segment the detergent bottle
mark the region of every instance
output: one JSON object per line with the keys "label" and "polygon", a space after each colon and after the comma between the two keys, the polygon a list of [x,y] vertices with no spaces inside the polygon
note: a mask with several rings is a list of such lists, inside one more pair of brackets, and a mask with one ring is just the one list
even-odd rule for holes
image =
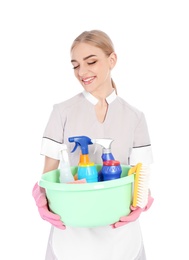
{"label": "detergent bottle", "polygon": [[73,136],[75,137],[70,137],[68,138],[69,142],[75,142],[75,146],[72,151],[73,153],[77,148],[79,145],[81,150],[80,159],[78,165],[78,170],[77,175],[78,173],[78,179],[86,179],[86,182],[98,182],[98,174],[97,169],[94,163],[95,162],[91,162],[89,157],[88,146],[89,145],[93,144],[90,138],[86,136]]}
{"label": "detergent bottle", "polygon": [[116,160],[115,159],[111,151],[111,145],[114,140],[109,138],[104,138],[100,139],[93,139],[91,140],[92,142],[100,145],[103,147],[102,152],[102,156],[101,156],[103,163],[103,165],[101,169],[98,173],[98,181],[104,181],[111,180],[115,179],[120,178],[122,170],[121,165],[120,167],[120,162]]}
{"label": "detergent bottle", "polygon": [[60,164],[59,171],[60,169],[60,175],[59,179],[61,183],[66,183],[73,182],[74,180],[74,178],[72,174],[70,166],[68,153],[67,150],[67,145],[65,144],[64,143],[61,152],[60,150],[61,155]]}
{"label": "detergent bottle", "polygon": [[103,181],[107,181],[117,179],[121,177],[122,169],[119,161],[115,160],[106,160],[108,161],[104,161],[103,164],[101,171],[102,176],[103,180]]}

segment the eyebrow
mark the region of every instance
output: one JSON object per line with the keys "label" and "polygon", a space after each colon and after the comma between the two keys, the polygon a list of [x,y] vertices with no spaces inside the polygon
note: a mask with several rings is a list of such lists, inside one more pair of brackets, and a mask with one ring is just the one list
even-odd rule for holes
{"label": "eyebrow", "polygon": [[[92,57],[96,57],[96,55],[90,55],[88,56],[83,58],[83,60],[86,60]],[[71,62],[78,62],[75,60],[71,60]]]}

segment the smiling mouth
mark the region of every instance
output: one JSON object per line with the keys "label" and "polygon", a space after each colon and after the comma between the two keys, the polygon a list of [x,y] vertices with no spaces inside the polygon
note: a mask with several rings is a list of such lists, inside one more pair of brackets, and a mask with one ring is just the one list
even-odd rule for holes
{"label": "smiling mouth", "polygon": [[90,77],[88,78],[82,79],[82,82],[86,85],[91,84],[95,78],[96,77]]}

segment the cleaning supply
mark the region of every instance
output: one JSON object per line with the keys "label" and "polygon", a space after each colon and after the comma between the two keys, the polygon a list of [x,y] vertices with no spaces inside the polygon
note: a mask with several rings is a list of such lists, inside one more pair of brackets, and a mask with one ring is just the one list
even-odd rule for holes
{"label": "cleaning supply", "polygon": [[67,145],[65,144],[64,143],[61,152],[60,150],[61,155],[60,166],[59,168],[60,172],[60,177],[59,179],[61,183],[66,183],[73,182],[74,180],[74,178],[71,171],[70,167],[69,158],[67,150]]}
{"label": "cleaning supply", "polygon": [[133,200],[132,205],[133,207],[137,207],[144,208],[148,204],[149,194],[149,184],[150,170],[150,166],[146,165],[141,164],[143,163],[139,163],[129,169],[128,176],[135,173],[134,179],[134,183]]}
{"label": "cleaning supply", "polygon": [[104,161],[103,164],[101,171],[103,177],[103,181],[105,181],[117,179],[121,177],[122,169],[120,165],[120,162],[116,160],[106,160],[108,161]]}
{"label": "cleaning supply", "polygon": [[[103,163],[106,161],[111,160],[115,160],[115,159],[111,151],[111,145],[114,140],[109,138],[100,138],[98,139],[91,139],[92,143],[94,144],[98,144],[102,146],[102,156],[101,156]],[[103,181],[103,179],[102,168],[98,173],[98,181]]]}
{"label": "cleaning supply", "polygon": [[114,158],[114,157],[111,150],[111,145],[113,141],[113,139],[107,138],[102,138],[100,139],[93,139],[91,140],[93,143],[101,145],[103,147],[102,152],[102,156],[101,156],[103,163],[102,169],[99,171],[98,176],[98,180],[101,181],[105,181],[110,180],[117,179],[121,177],[122,170],[120,164],[120,162]]}
{"label": "cleaning supply", "polygon": [[[57,177],[59,177],[59,171],[58,169],[42,174],[38,184],[46,190],[46,197],[48,200],[49,209],[54,213],[59,215],[66,226],[85,227],[98,227],[112,224],[119,220],[120,216],[125,216],[129,214],[132,200],[132,188],[134,180],[134,174],[127,176],[128,172],[131,167],[128,165],[122,165],[122,175],[127,178],[121,178],[111,181],[88,183],[81,183],[77,185],[73,184],[57,183]],[[72,173],[74,176],[78,171],[78,166],[71,167]],[[95,164],[98,172],[102,166],[101,164]]]}
{"label": "cleaning supply", "polygon": [[78,180],[82,179],[86,179],[87,182],[98,182],[98,174],[97,169],[94,163],[95,162],[91,162],[89,157],[88,146],[89,145],[93,144],[90,138],[86,136],[73,136],[75,137],[70,137],[68,138],[69,142],[75,142],[75,146],[72,151],[73,153],[77,148],[79,145],[81,150],[80,158],[78,166],[78,170],[77,174],[78,176]]}

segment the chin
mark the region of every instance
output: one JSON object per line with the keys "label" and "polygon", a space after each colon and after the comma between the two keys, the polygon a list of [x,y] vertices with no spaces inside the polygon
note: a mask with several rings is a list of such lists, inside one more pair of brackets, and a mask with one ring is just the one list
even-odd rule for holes
{"label": "chin", "polygon": [[88,86],[83,86],[85,90],[86,91],[92,94],[95,90],[95,89]]}

